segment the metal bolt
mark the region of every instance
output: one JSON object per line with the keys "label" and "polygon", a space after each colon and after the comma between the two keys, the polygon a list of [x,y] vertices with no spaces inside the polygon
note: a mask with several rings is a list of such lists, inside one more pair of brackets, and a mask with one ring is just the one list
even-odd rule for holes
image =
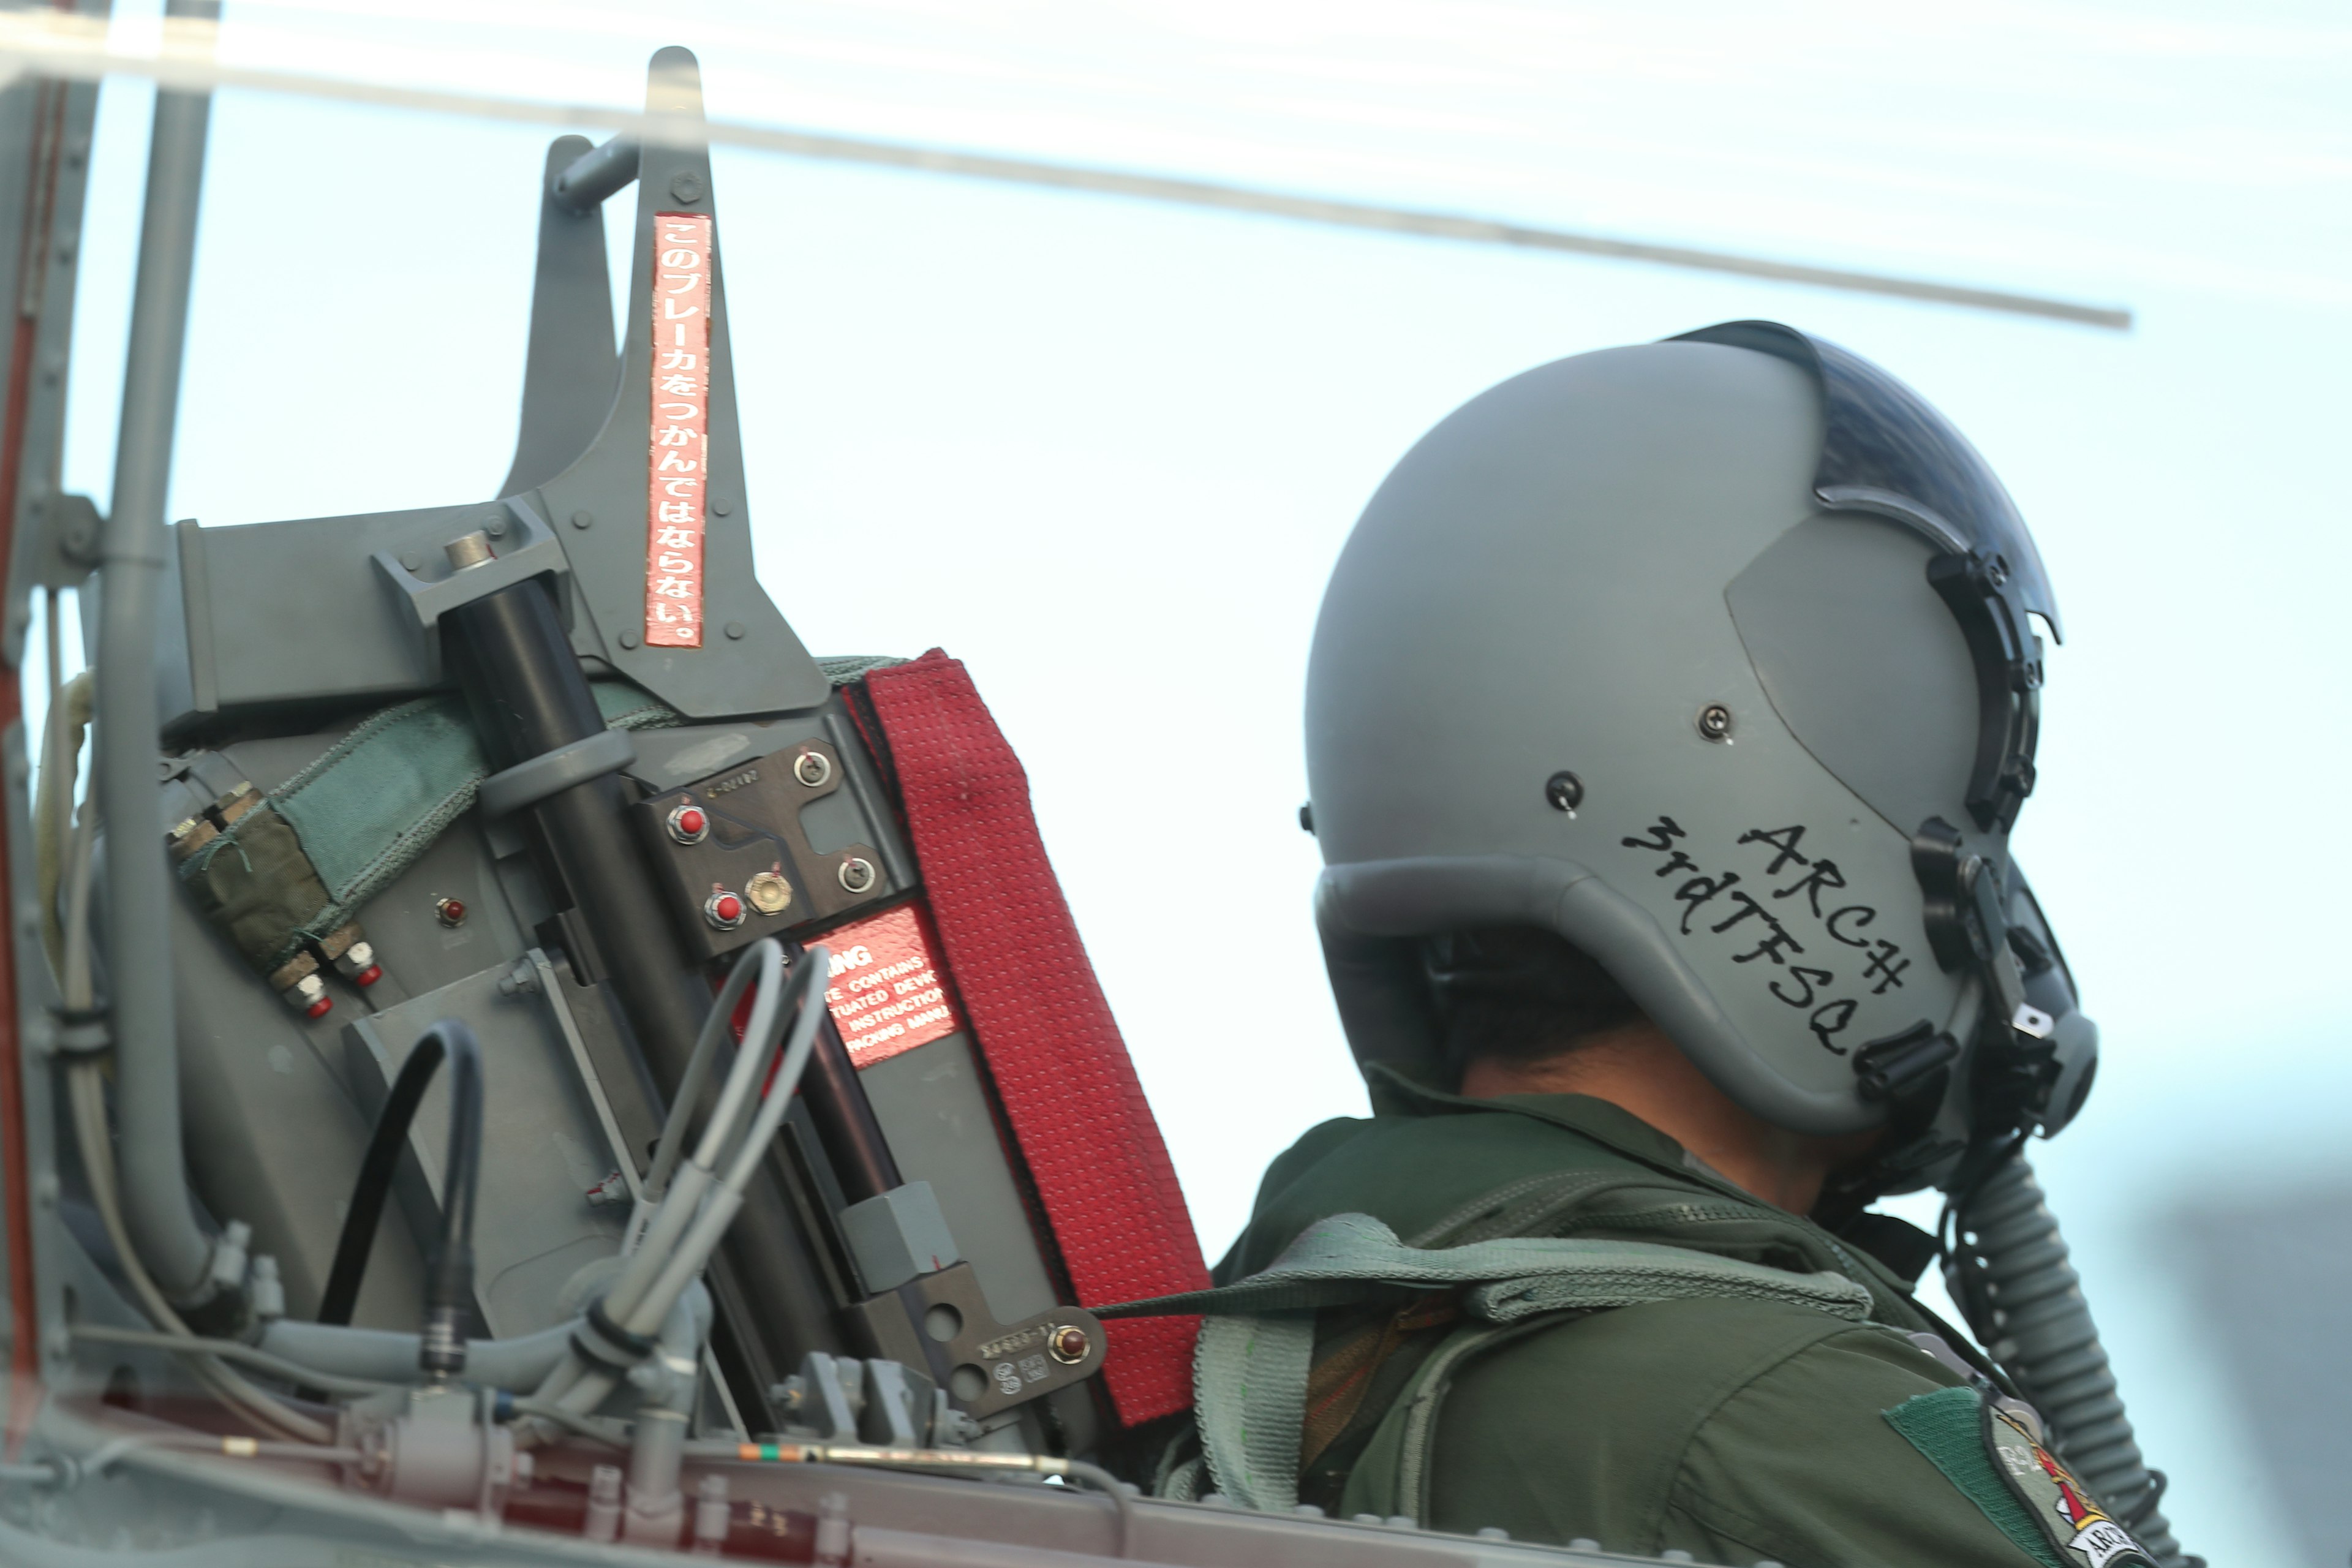
{"label": "metal bolt", "polygon": [[845,858],[841,862],[838,872],[838,879],[842,887],[851,894],[862,894],[874,887],[877,879],[877,871],[872,863],[861,858],[853,856]]}
{"label": "metal bolt", "polygon": [[754,908],[763,914],[774,916],[789,907],[793,896],[790,883],[776,870],[769,870],[755,874],[747,881],[745,895]]}
{"label": "metal bolt", "polygon": [[1298,807],[1297,818],[1300,828],[1311,836],[1315,834],[1315,825],[1311,802],[1303,804]]}
{"label": "metal bolt", "polygon": [[1556,809],[1572,816],[1584,797],[1584,787],[1580,778],[1573,772],[1560,771],[1550,775],[1545,784],[1545,798]]}
{"label": "metal bolt", "polygon": [[449,542],[445,547],[445,552],[456,571],[463,571],[488,563],[494,556],[488,534],[478,531]]}
{"label": "metal bolt", "polygon": [[1090,1338],[1082,1328],[1076,1325],[1065,1325],[1053,1331],[1048,1337],[1048,1351],[1055,1360],[1067,1365],[1075,1365],[1084,1361],[1091,1349]]}
{"label": "metal bolt", "polygon": [[1697,716],[1696,724],[1703,737],[1710,741],[1728,741],[1733,728],[1733,717],[1730,710],[1720,702],[1706,704]]}
{"label": "metal bolt", "polygon": [[333,1009],[332,999],[326,994],[323,981],[315,972],[302,976],[286,988],[281,994],[291,1007],[308,1019],[316,1020]]}
{"label": "metal bolt", "polygon": [[436,900],[435,907],[437,920],[445,927],[455,928],[464,924],[468,910],[463,901],[455,898],[444,897]]}
{"label": "metal bolt", "polygon": [[674,199],[689,204],[698,201],[704,193],[704,184],[699,175],[692,170],[681,170],[673,175],[668,187]]}
{"label": "metal bolt", "polygon": [[725,634],[729,638],[739,640],[745,637],[747,629],[743,623],[730,620],[723,628]]}
{"label": "metal bolt", "polygon": [[594,520],[593,513],[583,510],[572,512],[570,521],[575,529],[585,530],[593,526]]}
{"label": "metal bolt", "polygon": [[485,520],[483,531],[494,539],[502,538],[508,531],[508,522],[506,518],[499,514],[492,514]]}
{"label": "metal bolt", "polygon": [[796,759],[793,765],[794,775],[803,785],[813,788],[821,787],[829,781],[832,775],[832,765],[829,759],[821,752],[804,751]]}

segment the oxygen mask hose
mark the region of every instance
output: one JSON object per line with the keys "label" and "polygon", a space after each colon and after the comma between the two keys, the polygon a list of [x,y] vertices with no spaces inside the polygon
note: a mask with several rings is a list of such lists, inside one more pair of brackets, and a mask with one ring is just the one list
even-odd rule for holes
{"label": "oxygen mask hose", "polygon": [[1957,1204],[1958,1245],[1947,1270],[1979,1338],[2049,1426],[2054,1446],[2094,1496],[2104,1502],[2163,1568],[2201,1568],[2202,1560],[2184,1554],[2159,1507],[2165,1479],[2145,1464],[2059,1226],[2025,1158],[2012,1151]]}

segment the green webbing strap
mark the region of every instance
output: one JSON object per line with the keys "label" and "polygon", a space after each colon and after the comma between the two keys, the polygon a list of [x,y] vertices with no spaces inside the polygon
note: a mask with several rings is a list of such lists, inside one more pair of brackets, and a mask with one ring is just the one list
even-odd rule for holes
{"label": "green webbing strap", "polygon": [[[326,893],[326,903],[313,910],[285,909],[288,927],[264,973],[343,925],[362,905],[415,862],[472,803],[488,768],[461,698],[446,695],[415,699],[372,714],[310,765],[265,797],[265,804],[293,830]],[[626,730],[666,727],[679,721],[677,713],[633,685],[597,680],[591,687],[608,726]],[[182,879],[195,881],[224,853],[244,854],[237,842],[243,831],[267,831],[269,816],[257,809],[231,825],[179,867]]]}
{"label": "green webbing strap", "polygon": [[1395,1289],[1459,1289],[1465,1314],[1489,1325],[1506,1325],[1543,1313],[1621,1307],[1669,1300],[1728,1298],[1797,1304],[1857,1321],[1866,1318],[1871,1300],[1866,1287],[1835,1273],[1794,1274],[1743,1261],[1659,1244],[1575,1238],[1500,1238],[1443,1250],[1410,1247],[1371,1215],[1350,1214],[1329,1217],[1307,1229],[1265,1271],[1228,1287],[1097,1310],[1101,1317],[1206,1313],[1195,1358],[1196,1421],[1208,1467],[1220,1492],[1243,1507],[1278,1511],[1296,1506],[1299,1447],[1318,1309],[1366,1302]]}

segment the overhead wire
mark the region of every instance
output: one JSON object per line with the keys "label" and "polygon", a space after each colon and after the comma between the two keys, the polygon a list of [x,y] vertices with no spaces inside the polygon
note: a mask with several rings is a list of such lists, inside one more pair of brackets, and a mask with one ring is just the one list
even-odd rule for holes
{"label": "overhead wire", "polygon": [[563,127],[601,127],[656,145],[726,144],[792,156],[1209,209],[1338,227],[1623,260],[2128,331],[2134,321],[2128,309],[1845,268],[1829,267],[1437,211],[1283,192],[1213,181],[737,122],[679,120],[606,108],[530,100],[472,91],[401,87],[313,73],[223,63],[212,53],[218,25],[182,17],[167,22],[161,54],[132,54],[110,48],[104,20],[47,11],[0,13],[0,60],[50,75],[91,81],[114,75],[150,79],[163,88],[191,90],[242,89],[447,115]]}

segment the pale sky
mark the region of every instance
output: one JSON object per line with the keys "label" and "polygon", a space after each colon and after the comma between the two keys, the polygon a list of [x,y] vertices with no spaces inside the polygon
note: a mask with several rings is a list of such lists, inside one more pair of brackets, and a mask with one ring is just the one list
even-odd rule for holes
{"label": "pale sky", "polygon": [[[853,4],[227,3],[224,52],[236,61],[628,108],[657,45],[698,50],[714,117],[1238,181],[2131,306],[2129,335],[1631,266],[1378,237],[721,151],[715,166],[762,579],[817,652],[950,650],[967,661],[1029,768],[1044,829],[1214,1256],[1242,1223],[1261,1166],[1314,1120],[1362,1110],[1312,942],[1297,724],[1305,648],[1325,572],[1363,500],[1421,431],[1485,385],[1549,358],[1745,316],[1782,318],[1872,356],[1940,404],[2001,471],[2042,541],[2072,639],[2052,657],[2039,790],[2018,841],[2106,1039],[2103,1081],[2078,1127],[2038,1154],[2183,1540],[2224,1564],[2286,1568],[2293,1558],[2165,1248],[2168,1215],[2200,1194],[2347,1172],[2343,912],[2327,838],[2347,775],[2342,364],[2352,351],[2352,24],[2336,5],[1463,4],[1436,0],[874,0]],[[510,456],[543,132],[232,92],[216,105],[173,510],[223,524],[487,498]],[[150,93],[130,84],[105,93],[83,281],[68,481],[104,500]]]}

